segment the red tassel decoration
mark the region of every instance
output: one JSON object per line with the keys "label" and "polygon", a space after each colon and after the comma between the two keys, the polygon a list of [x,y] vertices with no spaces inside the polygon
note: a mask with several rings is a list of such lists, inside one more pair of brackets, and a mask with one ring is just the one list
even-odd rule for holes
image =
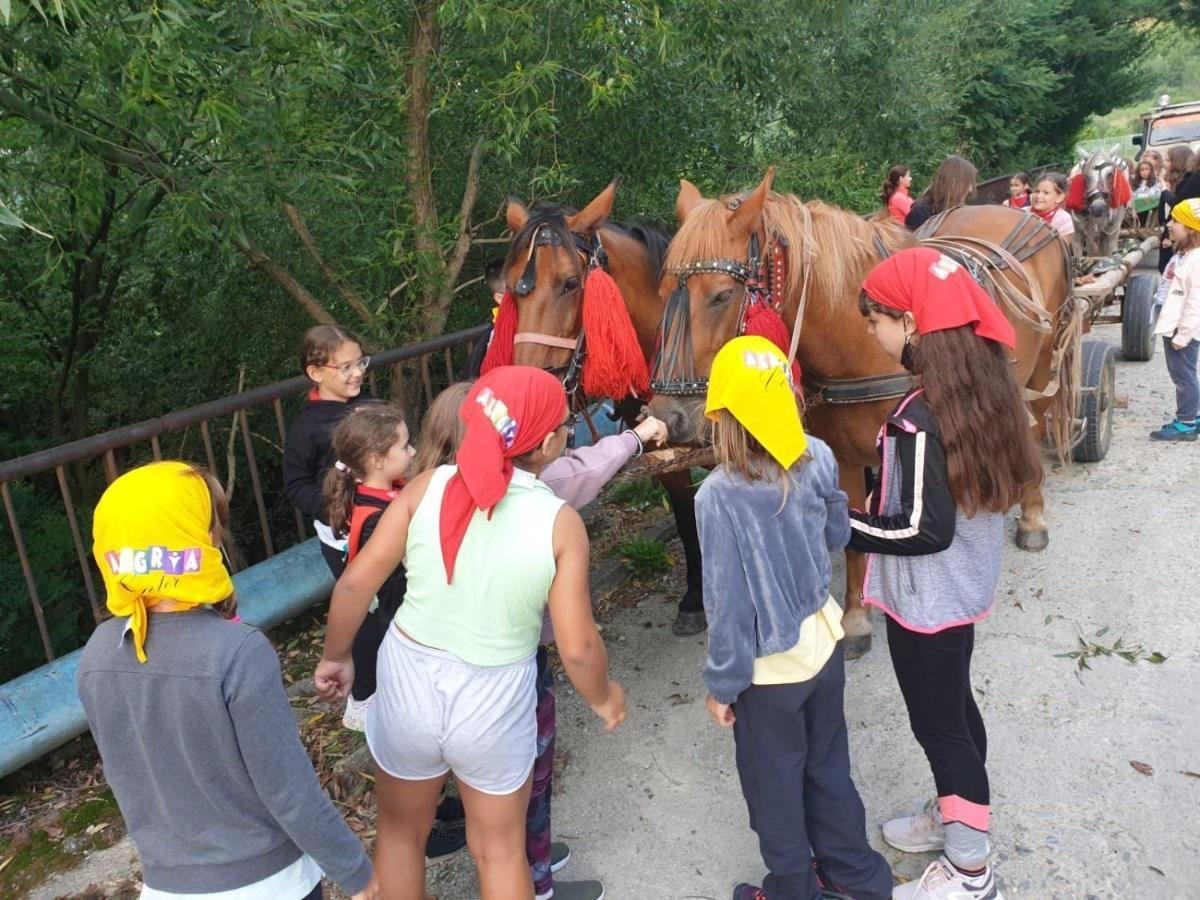
{"label": "red tassel decoration", "polygon": [[649,391],[649,373],[647,364],[618,286],[608,273],[597,267],[590,270],[585,281],[583,303],[583,324],[586,337],[586,356],[582,376],[582,386],[587,397],[621,399],[631,395],[646,396]]}
{"label": "red tassel decoration", "polygon": [[[761,336],[771,341],[786,355],[790,346],[791,336],[781,316],[773,309],[762,303],[751,303],[747,309],[743,325],[743,334],[750,336]],[[801,389],[801,368],[798,362],[794,360],[791,369],[794,390],[799,393]]]}
{"label": "red tassel decoration", "polygon": [[1085,204],[1085,180],[1082,173],[1078,173],[1069,179],[1068,190],[1064,203],[1065,208],[1070,211],[1074,211],[1079,212],[1084,210]]}
{"label": "red tassel decoration", "polygon": [[511,292],[506,291],[502,299],[494,326],[489,347],[481,366],[481,374],[485,374],[492,369],[501,366],[512,365],[514,356],[514,345],[518,324],[518,311],[515,299]]}
{"label": "red tassel decoration", "polygon": [[1132,190],[1128,179],[1125,172],[1118,168],[1114,174],[1111,207],[1115,209],[1129,205],[1132,201]]}

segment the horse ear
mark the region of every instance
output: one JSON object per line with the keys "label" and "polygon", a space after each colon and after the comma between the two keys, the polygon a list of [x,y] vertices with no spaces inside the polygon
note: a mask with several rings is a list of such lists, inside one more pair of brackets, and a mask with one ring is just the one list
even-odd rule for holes
{"label": "horse ear", "polygon": [[1084,162],[1088,159],[1089,155],[1088,151],[1081,146],[1077,145],[1076,148],[1078,159],[1080,163]]}
{"label": "horse ear", "polygon": [[746,199],[730,212],[727,218],[727,223],[730,229],[737,233],[748,235],[757,229],[765,203],[772,186],[775,171],[774,166],[770,166],[763,180]]}
{"label": "horse ear", "polygon": [[1109,155],[1115,160],[1119,160],[1121,157],[1121,144],[1114,144],[1109,151]]}
{"label": "horse ear", "polygon": [[698,188],[688,180],[681,179],[679,192],[676,202],[676,213],[678,222],[682,223],[700,202],[704,199]]}
{"label": "horse ear", "polygon": [[514,198],[509,198],[506,211],[506,219],[509,229],[515,234],[521,230],[529,220],[529,213],[525,206],[518,200]]}
{"label": "horse ear", "polygon": [[568,229],[574,233],[588,235],[593,234],[601,227],[611,214],[617,188],[618,180],[614,179],[607,187],[580,212],[567,218]]}

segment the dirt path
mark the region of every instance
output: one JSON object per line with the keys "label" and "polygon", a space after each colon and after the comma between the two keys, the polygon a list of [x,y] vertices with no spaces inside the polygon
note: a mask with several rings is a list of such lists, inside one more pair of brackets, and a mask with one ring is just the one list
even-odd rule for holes
{"label": "dirt path", "polygon": [[[1118,394],[1129,397],[1128,408],[1117,410],[1113,447],[1103,463],[1049,471],[1047,515],[1052,529],[1050,549],[1032,556],[1009,546],[995,615],[980,627],[974,670],[979,702],[988,726],[997,872],[1007,898],[1196,897],[1200,868],[1200,721],[1195,572],[1200,445],[1153,445],[1145,437],[1170,414],[1174,398],[1160,352],[1150,363],[1117,363]],[[705,647],[704,636],[680,641],[669,633],[673,598],[656,594],[614,614],[603,626],[615,670],[628,689],[632,713],[623,731],[607,737],[567,685],[559,690],[559,745],[567,753],[555,805],[555,828],[576,850],[564,877],[603,877],[613,900],[649,895],[665,898],[726,898],[734,880],[761,878],[762,868],[737,784],[731,735],[717,732],[705,715],[699,674]],[[877,823],[932,795],[928,766],[909,731],[877,620],[875,650],[848,666],[847,712],[855,772],[877,845]],[[81,890],[89,883],[128,877],[134,864],[126,844],[120,844],[31,895],[44,900]],[[1102,656],[1076,676],[1076,661],[1055,656],[1080,648],[1080,637],[1100,645],[1156,651],[1168,657],[1162,665]],[[431,889],[443,900],[477,897],[465,860],[432,872]],[[886,853],[899,876],[913,878],[932,857]],[[1119,331],[1108,325],[1097,335],[1119,345]],[[1152,775],[1134,769],[1133,761],[1150,766]]]}

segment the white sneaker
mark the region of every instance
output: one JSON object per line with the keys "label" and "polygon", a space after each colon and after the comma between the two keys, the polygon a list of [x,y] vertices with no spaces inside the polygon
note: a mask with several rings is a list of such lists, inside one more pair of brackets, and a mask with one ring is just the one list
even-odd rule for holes
{"label": "white sneaker", "polygon": [[357,701],[352,696],[348,697],[342,723],[345,728],[362,733],[365,732],[365,717],[374,695],[362,701]]}
{"label": "white sneaker", "polygon": [[915,816],[896,818],[883,824],[882,833],[884,840],[891,846],[904,852],[915,853],[943,849],[945,839],[943,822],[936,798],[925,804],[922,812]]}
{"label": "white sneaker", "polygon": [[892,900],[1003,900],[1003,896],[996,887],[991,868],[987,868],[978,876],[970,877],[957,870],[942,856],[927,868],[919,880],[897,886],[892,892]]}

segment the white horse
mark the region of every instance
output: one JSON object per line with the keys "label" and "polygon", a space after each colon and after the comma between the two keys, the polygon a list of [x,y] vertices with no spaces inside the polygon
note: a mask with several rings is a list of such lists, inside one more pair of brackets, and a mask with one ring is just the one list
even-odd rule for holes
{"label": "white horse", "polygon": [[1076,255],[1095,257],[1113,255],[1117,250],[1120,230],[1132,207],[1132,195],[1129,185],[1128,164],[1119,154],[1120,146],[1115,144],[1110,150],[1100,149],[1089,153],[1081,148],[1077,148],[1079,159],[1071,171],[1071,182],[1068,194],[1067,205],[1075,224],[1073,248]]}

